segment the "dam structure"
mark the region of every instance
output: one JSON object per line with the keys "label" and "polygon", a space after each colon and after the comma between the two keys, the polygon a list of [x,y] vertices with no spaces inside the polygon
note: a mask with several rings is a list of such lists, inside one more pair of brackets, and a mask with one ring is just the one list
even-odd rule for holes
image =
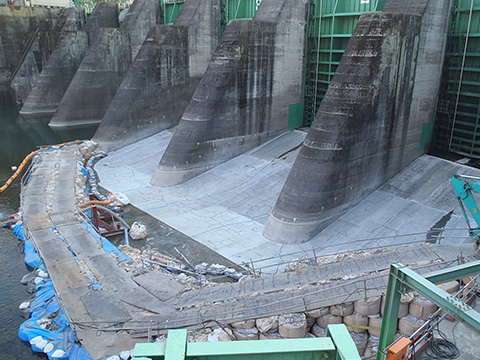
{"label": "dam structure", "polygon": [[[456,160],[460,155],[475,158],[476,126],[479,112],[476,82],[476,39],[480,0],[196,0],[172,1],[134,0],[123,18],[116,3],[99,2],[88,16],[74,8],[56,9],[0,6],[1,47],[0,66],[2,102],[16,103],[22,116],[51,113],[50,127],[58,129],[74,129],[87,125],[98,125],[92,140],[99,146],[87,158],[81,141],[41,151],[22,186],[23,219],[26,232],[43,262],[79,342],[94,360],[117,355],[140,342],[150,342],[172,328],[199,329],[291,313],[304,313],[364,298],[382,296],[386,287],[385,269],[400,259],[422,273],[453,265],[462,256],[469,262],[475,255],[462,213],[448,179],[453,172],[479,177],[479,169],[428,154],[432,150]],[[106,250],[103,242],[80,215],[78,197],[83,194],[84,166],[89,163],[105,192],[123,194],[162,233],[146,237],[147,254],[157,247],[175,249],[195,278],[198,266],[181,253],[194,243],[195,260],[209,253],[248,277],[234,283],[211,285],[177,275],[181,268],[162,274],[152,259],[133,258],[142,250],[122,247],[132,258],[122,265],[124,254]]]}

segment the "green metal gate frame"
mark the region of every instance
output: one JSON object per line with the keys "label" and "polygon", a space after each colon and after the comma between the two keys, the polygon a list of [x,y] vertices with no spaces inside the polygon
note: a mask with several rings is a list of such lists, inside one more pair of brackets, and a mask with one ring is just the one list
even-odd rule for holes
{"label": "green metal gate frame", "polygon": [[433,148],[441,152],[447,151],[480,159],[480,0],[453,0],[451,12],[450,23],[440,92],[438,100]]}
{"label": "green metal gate frame", "polygon": [[307,32],[305,64],[304,99],[304,126],[311,125],[322,100],[335,73],[360,16],[364,13],[381,11],[385,4],[386,0],[311,0],[307,26]]}
{"label": "green metal gate frame", "polygon": [[167,343],[136,344],[133,354],[133,360],[219,360],[223,359],[236,360],[351,360],[360,360],[356,346],[344,324],[336,324],[327,326],[327,336],[323,338],[295,339],[260,340],[224,342],[188,343],[187,338],[187,330],[169,330]]}
{"label": "green metal gate frame", "polygon": [[394,340],[395,333],[397,328],[399,307],[402,294],[412,291],[416,291],[437,305],[456,318],[465,321],[467,325],[480,332],[480,314],[474,310],[468,305],[434,285],[466,277],[480,272],[480,261],[476,261],[454,267],[432,272],[422,276],[400,263],[395,263],[391,265],[382,324],[377,356],[376,360],[383,360],[385,355],[384,351]]}

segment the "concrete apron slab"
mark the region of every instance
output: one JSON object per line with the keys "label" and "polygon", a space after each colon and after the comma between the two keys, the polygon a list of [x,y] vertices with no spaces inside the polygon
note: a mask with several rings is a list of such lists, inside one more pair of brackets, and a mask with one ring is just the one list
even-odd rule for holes
{"label": "concrete apron slab", "polygon": [[171,131],[165,131],[144,140],[111,153],[96,165],[102,186],[112,192],[124,192],[135,206],[238,264],[252,260],[265,274],[274,273],[284,267],[285,263],[306,255],[311,256],[314,247],[317,255],[334,253],[345,250],[354,250],[393,246],[400,246],[406,243],[424,243],[431,228],[436,226],[443,217],[448,217],[442,237],[442,243],[461,243],[470,241],[462,215],[449,181],[450,175],[456,172],[480,176],[479,170],[429,156],[422,156],[376,191],[347,212],[310,241],[302,244],[280,244],[269,241],[262,236],[262,231],[275,203],[306,134],[300,131],[290,131],[263,145],[231,160],[183,184],[170,187],[155,187],[148,183],[171,138]]}

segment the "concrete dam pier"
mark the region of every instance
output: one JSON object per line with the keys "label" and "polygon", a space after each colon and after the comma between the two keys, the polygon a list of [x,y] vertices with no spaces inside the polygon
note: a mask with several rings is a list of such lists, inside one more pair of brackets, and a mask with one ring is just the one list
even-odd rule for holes
{"label": "concrete dam pier", "polygon": [[[59,40],[21,109],[24,114],[55,111],[49,126],[62,128],[100,123],[94,138],[105,151],[117,150],[172,127],[173,135],[150,181],[154,186],[173,186],[186,182],[288,131],[296,109],[303,106],[306,49],[309,18],[317,3],[294,0],[262,0],[249,19],[228,17],[232,12],[219,0],[191,0],[184,3],[173,24],[161,24],[166,12],[153,0],[135,0],[123,23],[118,23],[116,6],[100,2],[86,24],[74,10],[69,12],[71,26],[59,31]],[[267,239],[282,243],[306,242],[429,149],[429,131],[433,124],[445,49],[450,1],[421,0],[398,3],[390,0],[383,5],[383,11],[363,14],[360,18],[291,171],[263,233]]]}

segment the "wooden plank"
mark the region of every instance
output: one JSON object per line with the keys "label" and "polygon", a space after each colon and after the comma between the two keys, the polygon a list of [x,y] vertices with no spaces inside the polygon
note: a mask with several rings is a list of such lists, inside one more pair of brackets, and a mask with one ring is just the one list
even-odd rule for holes
{"label": "wooden plank", "polygon": [[133,281],[135,282],[161,301],[165,301],[174,297],[182,290],[183,290],[183,286],[170,276],[157,272],[147,272],[147,273],[133,277]]}
{"label": "wooden plank", "polygon": [[[121,302],[118,296],[114,293],[105,289],[94,291],[89,294],[80,297],[80,299],[83,303],[89,314],[92,318],[99,322],[98,326],[99,328],[111,326],[113,324],[119,324],[131,320],[131,317],[125,307]],[[103,322],[105,323],[103,325],[99,324]]]}

